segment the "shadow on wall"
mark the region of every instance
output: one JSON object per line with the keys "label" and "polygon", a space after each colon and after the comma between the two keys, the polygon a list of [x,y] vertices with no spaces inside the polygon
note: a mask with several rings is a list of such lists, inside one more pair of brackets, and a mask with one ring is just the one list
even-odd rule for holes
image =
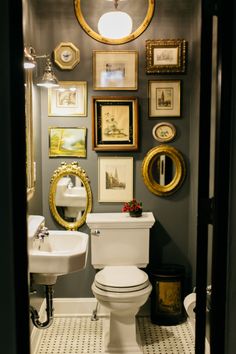
{"label": "shadow on wall", "polygon": [[[156,269],[163,265],[167,263],[165,260],[166,258],[172,260],[170,263],[168,260],[168,264],[176,264],[183,265],[185,269],[184,291],[186,294],[192,291],[192,269],[188,259],[187,258],[178,247],[162,225],[158,220],[154,225],[150,232],[150,258],[148,267],[149,271]],[[170,247],[171,255],[164,256],[164,250],[166,247]]]}

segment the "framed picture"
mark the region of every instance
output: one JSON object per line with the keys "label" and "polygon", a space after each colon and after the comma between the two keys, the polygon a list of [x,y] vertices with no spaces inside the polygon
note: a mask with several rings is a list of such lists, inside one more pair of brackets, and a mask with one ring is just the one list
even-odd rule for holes
{"label": "framed picture", "polygon": [[181,80],[155,80],[153,81],[149,81],[148,86],[149,94],[148,92],[149,100],[149,117],[180,117],[181,113]]}
{"label": "framed picture", "polygon": [[153,128],[152,132],[153,136],[157,141],[162,142],[167,142],[171,141],[175,138],[176,134],[176,129],[174,125],[170,123],[165,122],[161,122],[161,123],[156,124]]}
{"label": "framed picture", "polygon": [[182,39],[164,39],[166,40],[160,39],[162,40],[146,40],[146,74],[165,73],[185,73],[186,67],[186,41]]}
{"label": "framed picture", "polygon": [[98,151],[121,151],[138,150],[138,99],[134,97],[106,97],[92,97],[92,140],[93,150]]}
{"label": "framed picture", "polygon": [[49,127],[49,157],[86,157],[86,128],[80,128],[76,127],[71,128],[67,127]]}
{"label": "framed picture", "polygon": [[138,86],[137,80],[138,74],[138,55],[137,51],[132,50],[128,51],[98,51],[94,50],[93,53],[93,90],[137,90]]}
{"label": "framed picture", "polygon": [[60,86],[48,89],[48,116],[87,116],[87,82],[83,81],[59,81]]}
{"label": "framed picture", "polygon": [[107,157],[98,157],[98,202],[124,202],[133,199],[133,157],[118,157],[111,156]]}
{"label": "framed picture", "polygon": [[64,70],[72,70],[80,61],[80,51],[73,43],[69,42],[61,42],[54,50],[54,61],[56,65],[60,68]]}

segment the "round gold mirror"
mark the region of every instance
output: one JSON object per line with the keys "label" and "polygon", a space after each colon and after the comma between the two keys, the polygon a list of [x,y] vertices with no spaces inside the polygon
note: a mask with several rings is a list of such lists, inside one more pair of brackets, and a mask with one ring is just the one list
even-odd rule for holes
{"label": "round gold mirror", "polygon": [[142,168],[142,173],[144,182],[149,190],[153,193],[159,196],[166,196],[174,193],[182,184],[186,175],[186,168],[184,160],[182,155],[176,148],[169,146],[165,145],[161,145],[151,149],[146,155],[143,161]]}
{"label": "round gold mirror", "polygon": [[[78,21],[85,32],[94,39],[100,42],[108,44],[122,44],[133,40],[143,33],[148,26],[153,16],[155,4],[155,0],[141,0],[137,1],[129,0],[95,0],[74,0],[75,12]],[[117,12],[127,15],[132,19],[132,29],[130,34],[117,38],[110,38],[99,33],[98,26],[99,22],[103,15],[112,14],[112,15]],[[110,26],[110,33],[114,29]],[[120,29],[125,26],[118,25]],[[114,21],[112,23],[114,26]]]}
{"label": "round gold mirror", "polygon": [[65,228],[69,230],[75,230],[85,223],[87,213],[91,212],[92,204],[92,194],[89,181],[85,171],[79,166],[77,162],[72,162],[70,165],[63,162],[61,166],[54,172],[51,181],[49,196],[49,204],[51,213],[57,222]]}

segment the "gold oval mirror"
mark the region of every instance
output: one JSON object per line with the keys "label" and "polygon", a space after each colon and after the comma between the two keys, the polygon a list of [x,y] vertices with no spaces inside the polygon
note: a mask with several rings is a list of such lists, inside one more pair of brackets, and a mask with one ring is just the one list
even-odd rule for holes
{"label": "gold oval mirror", "polygon": [[[133,40],[143,33],[148,26],[152,18],[154,11],[155,4],[155,0],[141,0],[137,1],[128,0],[124,1],[120,0],[119,1],[115,0],[74,0],[75,12],[78,21],[83,29],[89,36],[98,41],[103,43],[110,44],[121,44],[126,43]],[[117,6],[118,11],[127,14],[131,17],[133,24],[132,32],[130,34],[120,38],[109,38],[101,35],[98,31],[98,24],[99,20],[104,14],[111,13],[115,13],[114,5]]]}
{"label": "gold oval mirror", "polygon": [[164,145],[159,145],[159,146],[152,148],[146,155],[143,161],[142,168],[142,173],[144,182],[149,190],[153,193],[159,196],[166,196],[174,193],[182,184],[186,175],[186,168],[184,160],[182,154],[175,148],[170,146]]}
{"label": "gold oval mirror", "polygon": [[92,204],[92,194],[88,177],[85,171],[79,166],[77,162],[72,162],[70,165],[63,162],[59,168],[54,172],[51,181],[49,196],[49,204],[51,213],[57,222],[65,228],[69,230],[75,230],[85,223],[87,213],[91,212]]}

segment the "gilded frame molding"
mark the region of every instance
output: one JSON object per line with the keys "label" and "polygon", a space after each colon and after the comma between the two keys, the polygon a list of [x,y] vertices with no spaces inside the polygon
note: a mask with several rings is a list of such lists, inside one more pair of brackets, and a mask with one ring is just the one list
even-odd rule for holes
{"label": "gilded frame molding", "polygon": [[[52,214],[56,221],[62,226],[66,229],[71,230],[76,230],[85,223],[87,214],[92,211],[92,193],[90,185],[90,182],[85,170],[81,168],[78,164],[79,163],[75,161],[70,164],[65,163],[67,162],[62,162],[60,167],[54,171],[50,181],[49,202],[49,207]],[[68,175],[71,174],[80,178],[83,183],[86,190],[87,196],[87,205],[85,210],[82,216],[78,221],[74,222],[68,222],[63,219],[59,214],[55,202],[55,196],[56,194],[57,182],[63,177]]]}
{"label": "gilded frame molding", "polygon": [[146,29],[150,23],[154,13],[155,5],[155,0],[148,0],[148,9],[144,19],[141,25],[133,32],[129,35],[125,37],[118,39],[110,39],[102,36],[91,28],[86,21],[82,13],[81,4],[81,0],[74,0],[74,4],[75,12],[77,19],[82,28],[89,36],[98,41],[102,43],[109,44],[116,44],[114,45],[123,44],[129,42],[135,39],[143,33]]}
{"label": "gilded frame molding", "polygon": [[[184,159],[182,155],[176,148],[164,144],[153,148],[147,152],[142,164],[142,174],[144,182],[148,189],[154,194],[160,196],[167,196],[172,194],[178,190],[181,186],[186,176],[186,167]],[[156,158],[158,155],[162,155],[164,154],[171,158],[175,166],[176,171],[174,177],[170,183],[166,185],[161,185],[157,183],[152,174],[152,168]]]}
{"label": "gilded frame molding", "polygon": [[187,44],[185,39],[160,39],[158,40],[146,40],[146,74],[152,74],[167,73],[165,74],[174,73],[185,73],[186,69]]}

